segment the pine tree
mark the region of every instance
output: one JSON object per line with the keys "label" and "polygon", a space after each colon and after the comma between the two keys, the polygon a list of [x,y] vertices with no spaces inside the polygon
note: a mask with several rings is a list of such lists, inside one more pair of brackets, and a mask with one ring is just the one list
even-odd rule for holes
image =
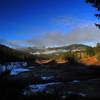
{"label": "pine tree", "polygon": [[[91,4],[92,6],[96,8],[97,11],[98,9],[98,14],[95,14],[95,15],[99,20],[100,18],[100,0],[86,0],[86,2]],[[100,23],[95,23],[95,26],[99,28],[100,28]]]}

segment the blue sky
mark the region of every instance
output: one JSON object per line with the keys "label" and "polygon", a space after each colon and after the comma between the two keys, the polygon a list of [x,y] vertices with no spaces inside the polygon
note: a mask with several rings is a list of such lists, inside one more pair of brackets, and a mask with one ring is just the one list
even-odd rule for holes
{"label": "blue sky", "polygon": [[[9,41],[9,44],[12,45],[24,45],[22,46],[29,45],[38,46],[45,45],[43,46],[61,45],[65,45],[69,43],[79,43],[83,42],[88,43],[96,41],[96,38],[87,40],[83,38],[82,37],[83,41],[79,39],[79,41],[72,41],[71,38],[68,42],[68,37],[72,38],[76,33],[74,33],[74,29],[75,31],[76,29],[81,36],[82,32],[78,31],[78,29],[84,31],[84,33],[87,37],[87,30],[83,30],[83,29],[94,28],[94,29],[97,34],[99,30],[95,29],[93,25],[97,20],[93,15],[96,11],[95,8],[93,8],[89,5],[85,3],[85,0],[0,0],[0,37],[1,41],[4,40]],[[98,33],[96,36],[98,37]],[[91,31],[88,32],[92,33]]]}

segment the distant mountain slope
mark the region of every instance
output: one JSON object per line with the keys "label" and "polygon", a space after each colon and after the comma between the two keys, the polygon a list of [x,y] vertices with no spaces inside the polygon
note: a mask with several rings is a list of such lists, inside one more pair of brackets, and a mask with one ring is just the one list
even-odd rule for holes
{"label": "distant mountain slope", "polygon": [[85,45],[81,44],[73,44],[68,46],[67,45],[66,49],[73,49],[71,50],[75,49],[84,50],[90,47],[90,46]]}
{"label": "distant mountain slope", "polygon": [[1,45],[0,43],[0,63],[12,61],[18,61],[27,60],[34,59],[34,56],[28,53],[16,50],[11,48],[4,45]]}
{"label": "distant mountain slope", "polygon": [[21,48],[15,48],[18,50],[30,53],[31,52],[44,51],[43,49],[40,49],[36,47],[23,47]]}
{"label": "distant mountain slope", "polygon": [[73,44],[71,45],[59,47],[56,47],[43,49],[39,49],[35,47],[31,47],[20,49],[21,50],[29,53],[40,52],[50,51],[55,50],[77,50],[75,49],[80,50],[85,50],[91,46],[89,46],[81,44]]}
{"label": "distant mountain slope", "polygon": [[71,44],[71,45],[59,47],[53,48],[48,48],[48,50],[57,50],[61,49],[68,50],[73,50],[77,49],[81,50],[85,50],[91,46],[89,46],[81,44]]}

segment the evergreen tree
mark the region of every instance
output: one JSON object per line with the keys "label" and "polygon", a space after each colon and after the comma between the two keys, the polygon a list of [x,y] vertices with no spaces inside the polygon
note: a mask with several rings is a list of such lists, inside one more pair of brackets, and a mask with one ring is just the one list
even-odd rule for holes
{"label": "evergreen tree", "polygon": [[[92,6],[96,8],[97,11],[98,9],[98,14],[95,14],[95,15],[99,20],[100,18],[100,0],[86,0],[86,2],[91,4]],[[95,23],[96,27],[100,28],[100,23]]]}

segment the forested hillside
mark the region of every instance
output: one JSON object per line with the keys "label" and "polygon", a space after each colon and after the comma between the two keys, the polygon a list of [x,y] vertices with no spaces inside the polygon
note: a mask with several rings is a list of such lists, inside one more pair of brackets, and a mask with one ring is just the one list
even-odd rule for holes
{"label": "forested hillside", "polygon": [[35,57],[32,55],[28,53],[16,50],[8,47],[0,44],[0,63],[8,62],[13,61],[26,61],[33,60],[34,62]]}

